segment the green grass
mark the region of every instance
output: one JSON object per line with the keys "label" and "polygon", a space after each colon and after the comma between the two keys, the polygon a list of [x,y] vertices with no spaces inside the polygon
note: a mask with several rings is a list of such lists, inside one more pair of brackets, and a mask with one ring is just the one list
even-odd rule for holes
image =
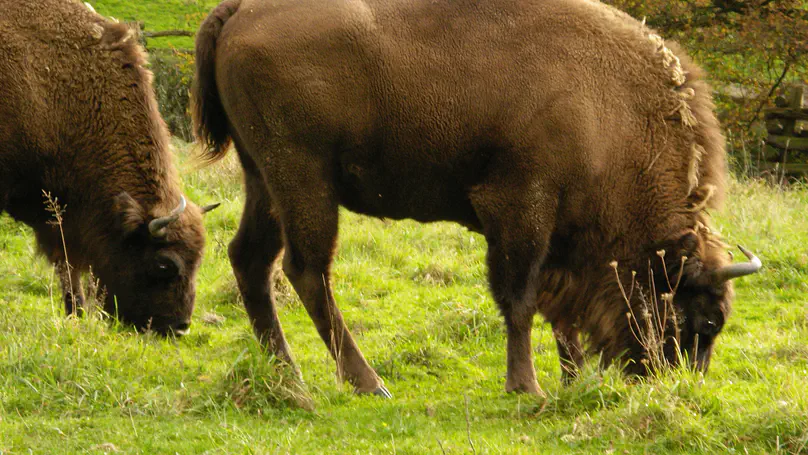
{"label": "green grass", "polygon": [[363,351],[395,396],[392,400],[354,396],[348,386],[336,382],[334,364],[288,283],[280,283],[280,315],[306,384],[300,387],[259,352],[238,295],[226,255],[226,245],[235,233],[243,200],[238,166],[232,155],[222,163],[197,171],[183,158],[186,194],[199,203],[222,201],[223,207],[207,215],[207,252],[198,280],[198,298],[191,335],[176,341],[139,334],[92,317],[80,320],[64,319],[51,267],[38,255],[29,229],[5,216],[0,219],[0,454],[47,453],[473,453],[517,453],[808,453],[808,260],[806,219],[808,188],[797,187],[787,193],[755,181],[733,184],[727,209],[717,216],[717,225],[730,243],[741,243],[759,253],[765,263],[764,273],[738,281],[735,311],[719,341],[711,370],[706,377],[682,371],[637,384],[627,383],[613,371],[600,372],[590,366],[572,386],[561,387],[554,342],[548,328],[537,319],[534,339],[538,380],[550,396],[546,399],[504,394],[505,331],[485,285],[484,239],[455,225],[385,222],[342,212],[340,251],[334,269],[336,297]]}

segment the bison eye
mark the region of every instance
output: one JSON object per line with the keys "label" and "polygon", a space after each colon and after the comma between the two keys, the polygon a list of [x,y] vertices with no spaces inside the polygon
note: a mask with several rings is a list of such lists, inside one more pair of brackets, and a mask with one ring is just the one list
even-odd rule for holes
{"label": "bison eye", "polygon": [[179,274],[179,266],[173,259],[166,257],[158,257],[151,269],[151,275],[156,278],[162,278],[164,279],[173,278]]}

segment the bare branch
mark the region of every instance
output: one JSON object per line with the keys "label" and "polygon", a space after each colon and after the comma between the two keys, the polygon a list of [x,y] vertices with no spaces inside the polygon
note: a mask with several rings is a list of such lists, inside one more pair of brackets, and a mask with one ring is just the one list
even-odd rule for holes
{"label": "bare branch", "polygon": [[145,38],[149,38],[172,37],[176,36],[187,37],[194,37],[195,33],[191,31],[185,30],[166,30],[164,31],[156,31],[152,32],[146,31],[141,32],[141,35]]}
{"label": "bare branch", "polygon": [[749,132],[752,125],[758,117],[766,103],[771,97],[783,81],[791,66],[794,62],[792,58],[786,61],[782,71],[779,77],[776,81],[772,86],[767,95],[762,99],[757,108],[754,114],[750,117],[744,130],[744,133]]}

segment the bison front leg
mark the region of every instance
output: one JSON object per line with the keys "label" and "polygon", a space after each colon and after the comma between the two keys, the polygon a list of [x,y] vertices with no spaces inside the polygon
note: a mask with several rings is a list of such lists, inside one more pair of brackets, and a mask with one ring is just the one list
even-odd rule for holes
{"label": "bison front leg", "polygon": [[56,273],[58,274],[61,286],[66,315],[69,316],[75,314],[80,315],[83,310],[85,298],[81,282],[81,273],[78,267],[64,262],[59,262],[56,266]]}
{"label": "bison front leg", "polygon": [[242,158],[245,175],[246,201],[238,233],[229,245],[228,252],[240,292],[256,336],[263,346],[278,358],[296,369],[288,344],[286,340],[277,314],[274,291],[271,279],[276,260],[282,250],[282,236],[280,226],[271,214],[270,197],[263,182],[250,162]]}
{"label": "bison front leg", "polygon": [[533,362],[531,343],[532,320],[535,312],[525,311],[516,311],[512,308],[502,310],[507,330],[507,375],[505,387],[506,392],[523,392],[543,396],[544,394],[537,382]]}
{"label": "bison front leg", "polygon": [[476,211],[482,223],[489,248],[487,255],[489,279],[492,293],[503,315],[507,331],[507,367],[506,392],[524,392],[539,395],[544,395],[536,380],[531,345],[532,321],[537,309],[538,277],[548,246],[554,219],[556,201],[531,184],[519,185],[517,176],[507,176],[504,179],[480,186],[471,196]]}
{"label": "bison front leg", "polygon": [[555,337],[561,366],[562,379],[562,383],[567,384],[571,383],[578,374],[579,370],[583,364],[583,349],[580,342],[578,330],[572,327],[565,325],[555,323],[552,324],[554,337]]}

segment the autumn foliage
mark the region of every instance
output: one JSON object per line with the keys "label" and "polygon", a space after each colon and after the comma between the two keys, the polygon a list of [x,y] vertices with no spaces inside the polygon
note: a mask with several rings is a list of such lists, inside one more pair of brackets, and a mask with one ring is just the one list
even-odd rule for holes
{"label": "autumn foliage", "polygon": [[648,25],[658,30],[664,37],[678,41],[687,48],[692,56],[708,71],[716,89],[716,98],[721,118],[734,145],[739,146],[741,139],[754,144],[763,132],[758,121],[763,107],[772,103],[785,84],[797,82],[808,83],[808,2],[801,0],[617,0],[603,0],[640,19],[645,19]]}

